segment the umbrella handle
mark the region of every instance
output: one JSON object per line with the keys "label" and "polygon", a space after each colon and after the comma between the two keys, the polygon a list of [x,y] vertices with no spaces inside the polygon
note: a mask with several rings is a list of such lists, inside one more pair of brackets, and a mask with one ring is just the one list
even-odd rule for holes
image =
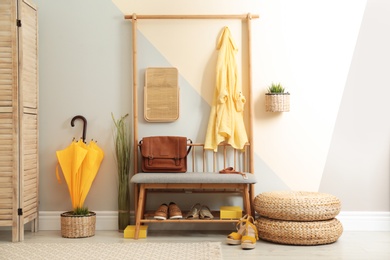
{"label": "umbrella handle", "polygon": [[78,116],[73,117],[71,121],[71,126],[74,127],[74,121],[77,119],[82,119],[83,121],[83,133],[82,138],[85,143],[86,137],[87,122],[86,118],[80,115],[76,115]]}

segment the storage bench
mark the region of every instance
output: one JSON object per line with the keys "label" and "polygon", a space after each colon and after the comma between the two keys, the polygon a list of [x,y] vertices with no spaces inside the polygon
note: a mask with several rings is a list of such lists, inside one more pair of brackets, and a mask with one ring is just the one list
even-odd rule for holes
{"label": "storage bench", "polygon": [[[253,186],[256,182],[255,175],[246,171],[248,158],[247,154],[249,143],[242,152],[234,149],[229,145],[222,143],[219,152],[208,151],[204,149],[203,144],[188,144],[193,146],[189,157],[191,168],[190,166],[187,173],[137,173],[131,179],[135,189],[136,226],[134,239],[138,239],[140,227],[141,224],[150,223],[166,223],[170,222],[181,223],[234,223],[238,220],[230,219],[220,219],[218,212],[213,214],[215,218],[210,220],[188,219],[168,219],[163,221],[150,218],[146,213],[145,209],[147,193],[151,191],[164,192],[186,192],[190,191],[202,193],[232,193],[241,194],[243,201],[243,205],[245,214],[252,214],[253,210],[251,205],[253,200]],[[236,171],[241,168],[246,177],[240,174],[221,174],[216,168],[221,164],[221,169],[226,168],[230,161]],[[197,165],[201,165],[202,170],[195,171]],[[207,170],[209,168],[213,169],[213,172]],[[213,161],[209,163],[208,159]]]}

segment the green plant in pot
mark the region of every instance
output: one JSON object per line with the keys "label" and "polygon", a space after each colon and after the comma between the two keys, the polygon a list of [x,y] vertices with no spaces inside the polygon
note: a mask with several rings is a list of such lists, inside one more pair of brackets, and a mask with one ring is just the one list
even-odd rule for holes
{"label": "green plant in pot", "polygon": [[267,89],[265,104],[266,104],[266,111],[269,112],[286,112],[290,111],[290,94],[287,92],[285,92],[285,88],[280,84],[282,83],[272,83]]}
{"label": "green plant in pot", "polygon": [[112,117],[115,127],[114,135],[115,153],[117,165],[118,183],[118,229],[121,233],[130,223],[130,201],[129,178],[131,162],[130,156],[131,150],[131,146],[130,131],[126,122],[127,114],[123,116],[119,119],[115,119],[114,115],[112,113]]}
{"label": "green plant in pot", "polygon": [[284,94],[285,92],[285,88],[279,83],[272,83],[268,88],[268,93],[271,94]]}

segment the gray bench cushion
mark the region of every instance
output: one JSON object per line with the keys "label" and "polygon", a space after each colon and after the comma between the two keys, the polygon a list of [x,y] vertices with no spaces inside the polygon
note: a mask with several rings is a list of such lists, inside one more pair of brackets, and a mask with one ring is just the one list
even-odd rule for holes
{"label": "gray bench cushion", "polygon": [[242,175],[238,174],[221,174],[213,172],[204,173],[192,172],[188,172],[186,173],[137,173],[131,178],[131,182],[140,184],[143,183],[242,183],[253,184],[257,182],[254,174],[246,173],[248,179],[244,179]]}

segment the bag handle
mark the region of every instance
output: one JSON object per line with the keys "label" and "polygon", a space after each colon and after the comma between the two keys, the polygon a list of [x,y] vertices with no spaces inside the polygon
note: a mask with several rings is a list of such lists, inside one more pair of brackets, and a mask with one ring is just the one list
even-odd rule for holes
{"label": "bag handle", "polygon": [[[187,156],[189,154],[192,147],[190,144],[189,147],[187,151]],[[187,142],[190,142],[191,145],[193,143],[191,139],[187,139]]]}
{"label": "bag handle", "polygon": [[[187,156],[189,154],[192,147],[190,144],[189,147],[187,150]],[[143,140],[142,139],[139,141],[139,145],[140,149],[140,151],[142,146],[141,145]],[[188,143],[193,144],[193,141],[191,139],[187,139],[187,143],[190,142]]]}

